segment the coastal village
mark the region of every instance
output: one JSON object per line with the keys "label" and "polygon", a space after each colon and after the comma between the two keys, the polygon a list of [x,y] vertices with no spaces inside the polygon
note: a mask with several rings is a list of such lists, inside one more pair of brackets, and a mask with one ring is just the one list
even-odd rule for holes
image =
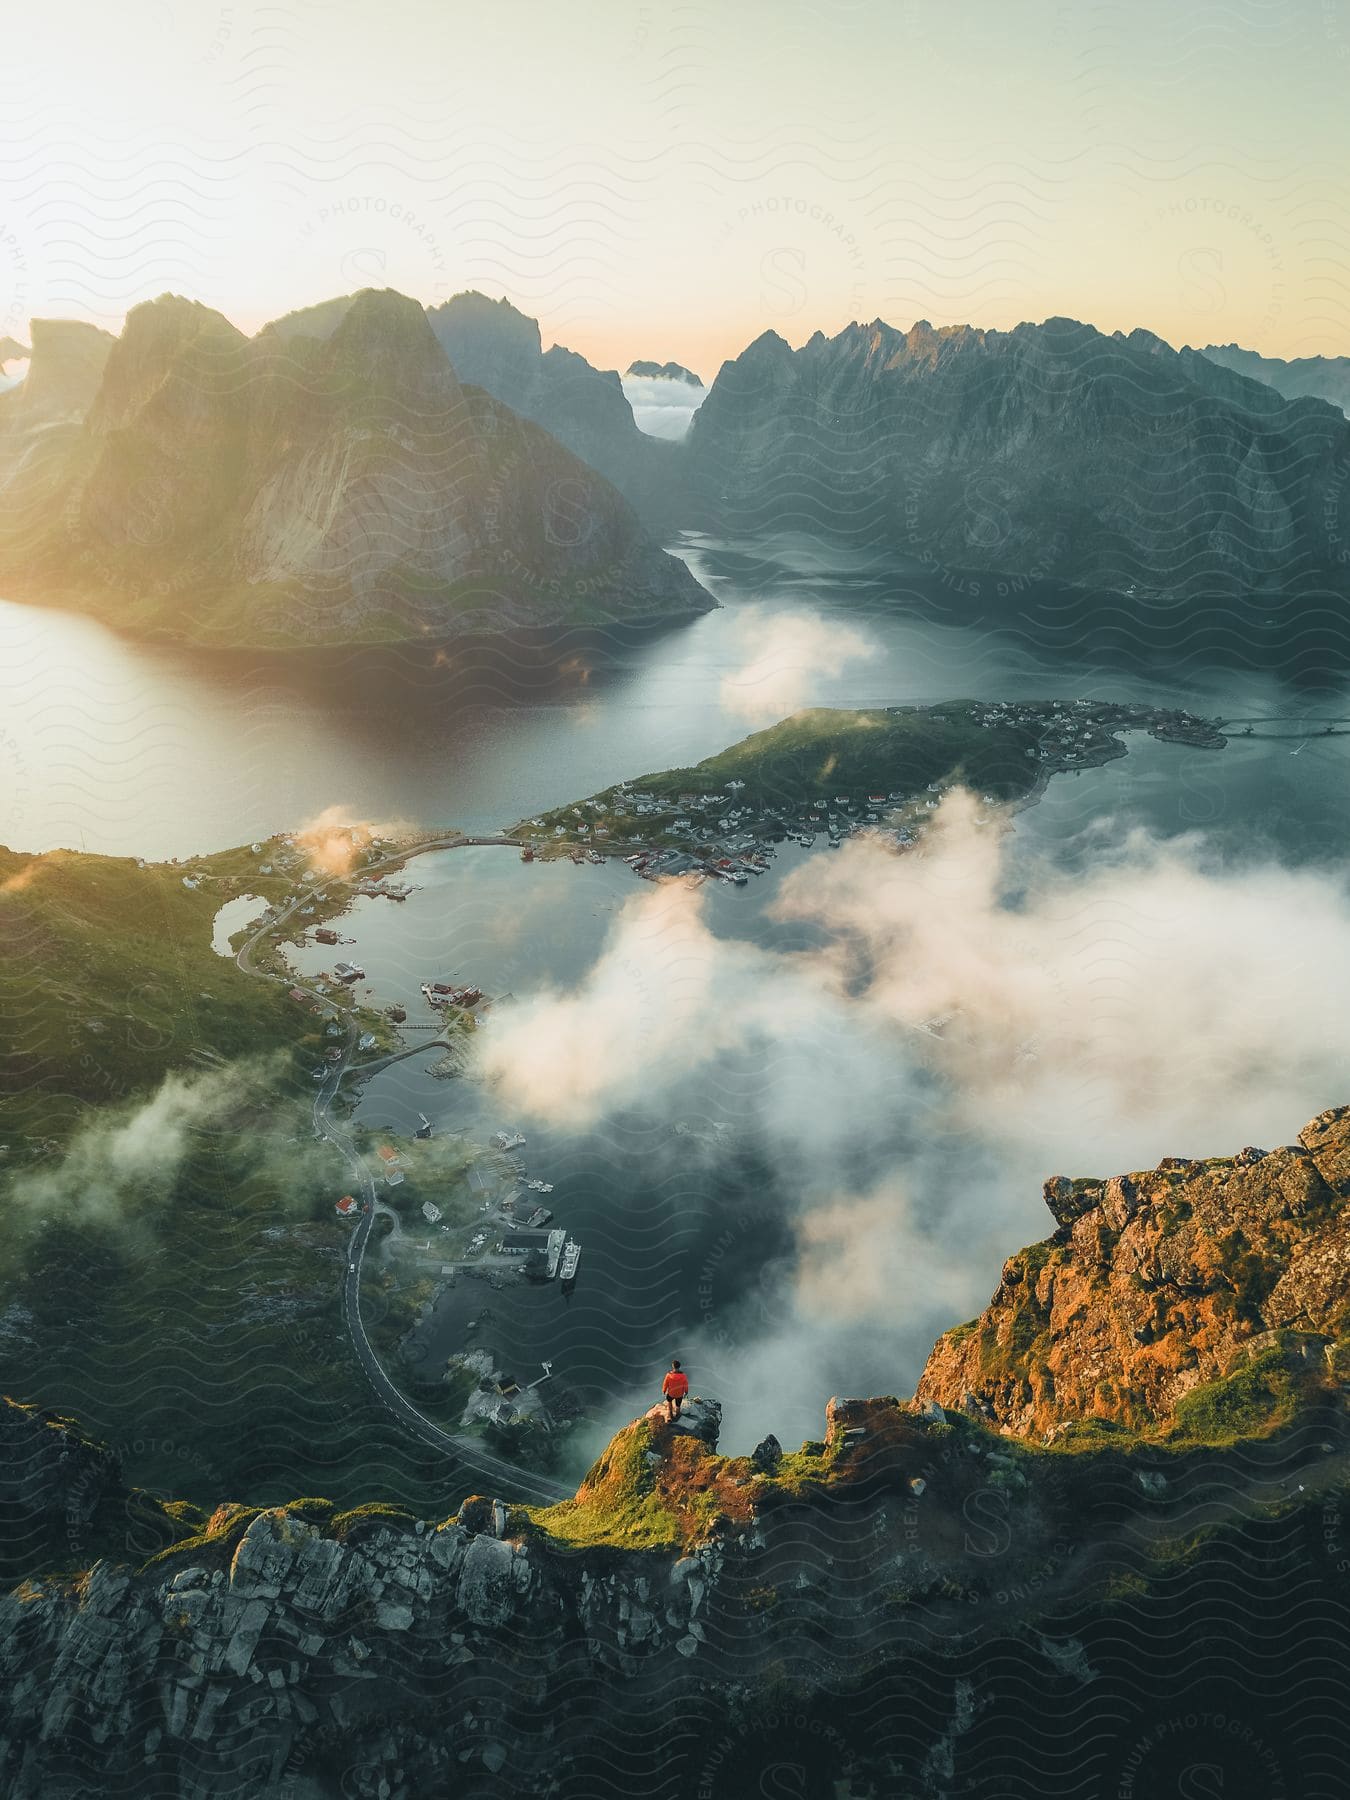
{"label": "coastal village", "polygon": [[[1158,739],[1201,748],[1222,748],[1227,741],[1217,723],[1180,710],[1081,699],[1038,702],[959,702],[931,708],[893,707],[844,716],[860,725],[861,768],[843,771],[839,753],[785,756],[773,740],[797,721],[789,720],[696,767],[621,782],[588,799],[532,818],[514,829],[524,861],[568,856],[577,863],[620,857],[642,878],[680,876],[741,886],[768,868],[776,846],[789,841],[810,849],[821,839],[833,850],[862,831],[883,834],[901,848],[910,846],[948,789],[969,784],[987,808],[1027,799],[1053,774],[1096,767],[1127,752],[1119,733],[1142,729]],[[892,757],[887,723],[909,726]]]}

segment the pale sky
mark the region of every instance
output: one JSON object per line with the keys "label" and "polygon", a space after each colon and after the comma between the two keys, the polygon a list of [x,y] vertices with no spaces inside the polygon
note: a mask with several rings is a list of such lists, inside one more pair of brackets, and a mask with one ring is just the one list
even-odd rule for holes
{"label": "pale sky", "polygon": [[0,110],[0,332],[23,337],[29,316],[80,316],[116,329],[129,306],[169,289],[215,305],[248,331],[285,310],[364,285],[392,286],[429,303],[474,286],[539,316],[544,334],[607,366],[674,357],[706,376],[768,326],[795,343],[858,318],[1000,326],[1065,313],[1110,329],[1146,325],[1174,343],[1238,342],[1272,355],[1350,352],[1350,0],[1118,1],[1070,0],[676,0],[478,0],[275,0],[47,0],[5,33]]}

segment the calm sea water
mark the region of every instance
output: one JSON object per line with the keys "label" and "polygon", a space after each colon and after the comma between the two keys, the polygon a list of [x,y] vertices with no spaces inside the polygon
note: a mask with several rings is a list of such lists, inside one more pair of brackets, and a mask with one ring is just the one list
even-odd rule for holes
{"label": "calm sea water", "polygon": [[215,850],[289,828],[335,805],[354,817],[486,829],[634,774],[694,761],[802,705],[869,705],[971,696],[1089,695],[1158,698],[1226,714],[1322,707],[1327,694],[1243,668],[1240,658],[1218,667],[1198,649],[1140,654],[1147,634],[1067,628],[1063,607],[1025,605],[1017,620],[948,593],[940,582],[827,554],[811,544],[727,547],[688,540],[683,551],[723,606],[684,628],[624,638],[582,633],[547,652],[503,645],[296,657],[205,654],[133,644],[78,616],[0,602],[0,842],[28,851],[60,846],[157,858]]}

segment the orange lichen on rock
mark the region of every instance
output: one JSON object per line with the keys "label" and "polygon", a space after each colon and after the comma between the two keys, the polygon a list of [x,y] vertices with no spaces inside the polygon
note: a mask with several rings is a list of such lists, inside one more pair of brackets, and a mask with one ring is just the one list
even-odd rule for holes
{"label": "orange lichen on rock", "polygon": [[1350,1323],[1350,1107],[1319,1114],[1292,1144],[1267,1152],[1248,1147],[1231,1158],[1196,1161],[1168,1156],[1155,1169],[1100,1181],[1054,1177],[1044,1185],[1046,1202],[1059,1227],[1053,1237],[1010,1258],[989,1307],[976,1321],[943,1335],[928,1358],[918,1395],[983,1415],[1011,1432],[1044,1434],[1070,1422],[1099,1419],[1144,1432],[1164,1432],[1175,1426],[1178,1407],[1193,1390],[1229,1375],[1244,1362],[1280,1343],[1315,1370]]}

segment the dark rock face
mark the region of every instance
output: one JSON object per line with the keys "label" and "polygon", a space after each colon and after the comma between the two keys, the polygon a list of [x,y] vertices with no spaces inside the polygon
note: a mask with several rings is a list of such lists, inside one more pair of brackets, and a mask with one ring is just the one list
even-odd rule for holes
{"label": "dark rock face", "polygon": [[917,324],[905,334],[880,321],[814,337],[797,352],[771,331],[721,369],[689,432],[690,477],[707,515],[736,528],[815,524],[852,542],[888,544],[948,570],[984,570],[1146,596],[1241,597],[1256,591],[1346,591],[1343,553],[1350,516],[1350,427],[1334,409],[1310,400],[1292,402],[1189,351],[1175,352],[1147,331],[1108,336],[1068,319],[1003,332]]}
{"label": "dark rock face", "polygon": [[538,323],[503,300],[494,302],[478,292],[468,292],[427,310],[432,329],[461,380],[480,387],[522,416],[535,421],[580,459],[605,477],[658,529],[670,523],[673,514],[669,488],[678,467],[671,448],[648,437],[638,427],[616,371],[595,369],[585,358],[559,345],[544,352]]}
{"label": "dark rock face", "polygon": [[6,1398],[0,1405],[0,1572],[12,1580],[28,1570],[40,1567],[65,1547],[62,1541],[87,1544],[92,1524],[104,1498],[120,1488],[120,1472],[114,1455],[85,1438],[73,1422],[37,1408],[22,1406]]}
{"label": "dark rock face", "polygon": [[770,1434],[757,1444],[751,1454],[751,1460],[755,1467],[764,1473],[772,1473],[781,1462],[783,1453],[781,1444],[774,1434]]}
{"label": "dark rock face", "polygon": [[1045,1197],[1060,1228],[1054,1240],[1008,1259],[999,1288],[980,1320],[938,1340],[917,1390],[946,1406],[976,1409],[1013,1431],[1046,1433],[1075,1421],[1098,1418],[1148,1431],[1168,1428],[1188,1395],[1279,1344],[1299,1361],[1324,1364],[1350,1326],[1350,1108],[1323,1112],[1300,1133],[1300,1143],[1265,1152],[1249,1147],[1230,1159],[1164,1158],[1156,1169],[1105,1180],[1051,1179]]}
{"label": "dark rock face", "polygon": [[248,340],[217,313],[172,295],[133,310],[107,361],[87,416],[47,463],[44,486],[8,512],[0,565],[19,591],[92,607],[128,630],[222,645],[291,645],[375,642],[688,615],[713,605],[682,563],[660,551],[615,489],[542,432],[479,390],[461,385],[417,304],[391,292],[368,291],[321,317],[327,335],[309,336],[299,314],[287,329]]}
{"label": "dark rock face", "polygon": [[[674,1424],[659,1404],[612,1440],[570,1503],[534,1510],[480,1494],[442,1524],[381,1504],[342,1514],[318,1499],[278,1508],[159,1509],[176,1540],[159,1554],[113,1552],[72,1574],[71,1542],[27,1528],[50,1514],[92,1544],[103,1499],[128,1494],[114,1462],[67,1421],[14,1405],[0,1415],[0,1513],[20,1531],[27,1576],[0,1605],[0,1791],[15,1800],[163,1793],[179,1800],[418,1800],[436,1794],[547,1800],[615,1791],[667,1800],[773,1791],[1044,1800],[1121,1792],[1179,1794],[1173,1742],[1227,1794],[1333,1796],[1342,1790],[1350,1720],[1326,1699],[1350,1655],[1350,1590],[1342,1524],[1347,1448],[1350,1107],[1320,1114],[1291,1146],[1201,1162],[1174,1155],[1146,1174],[1047,1187],[1067,1217],[1052,1243],[1012,1259],[986,1319],[936,1346],[917,1400],[831,1398],[824,1437],[788,1458],[771,1435],[749,1457],[719,1457],[720,1403],[693,1395]],[[1157,1419],[1195,1372],[1271,1341],[1306,1370],[1304,1406],[1273,1435],[1156,1445],[1125,1433],[1085,1452],[1063,1448],[1071,1400],[1127,1421],[1141,1393]],[[1049,1418],[1054,1451],[1006,1435]],[[972,1384],[948,1400],[949,1375]]]}
{"label": "dark rock face", "polygon": [[718,1401],[691,1394],[685,1401],[678,1417],[672,1421],[667,1421],[664,1405],[660,1404],[651,1409],[649,1416],[654,1424],[674,1435],[694,1438],[709,1450],[716,1450],[719,1441],[721,1425],[721,1405]]}
{"label": "dark rock face", "polygon": [[1267,357],[1233,344],[1204,346],[1200,354],[1211,361],[1249,379],[1263,383],[1288,399],[1310,397],[1324,400],[1345,412],[1350,410],[1350,358],[1341,356],[1314,356],[1289,360]]}
{"label": "dark rock face", "polygon": [[[1079,1477],[984,1431],[889,1401],[846,1401],[833,1408],[841,1438],[807,1489],[785,1488],[744,1466],[757,1514],[681,1548],[581,1550],[552,1541],[502,1501],[472,1501],[448,1524],[374,1519],[334,1536],[294,1509],[251,1511],[220,1541],[194,1541],[138,1570],[103,1560],[77,1581],[32,1580],[0,1604],[0,1784],[9,1800],[162,1793],[193,1800],[304,1795],[316,1800],[418,1800],[440,1794],[544,1797],[643,1790],[666,1797],[752,1794],[761,1774],[791,1767],[801,1793],[902,1793],[929,1800],[961,1791],[1033,1796],[1112,1792],[1129,1746],[1101,1728],[1155,1670],[1166,1705],[1179,1706],[1191,1634],[1221,1629],[1229,1652],[1220,1710],[1254,1720],[1291,1703],[1290,1682],[1251,1652],[1271,1629],[1303,1635],[1320,1616],[1322,1645],[1343,1646],[1342,1613],[1304,1608],[1288,1582],[1253,1602],[1251,1576],[1279,1539],[1227,1544],[1220,1601],[1192,1575],[1171,1573],[1158,1596],[1133,1576],[1126,1653],[1109,1592],[1138,1566],[1138,1543],[1175,1513],[1175,1530],[1188,1528],[1195,1480],[1234,1489],[1319,1483],[1344,1449],[1343,1425],[1269,1463],[1212,1468],[1100,1458]],[[1294,1793],[1326,1793],[1303,1749],[1329,1750],[1324,1730],[1279,1739]],[[1035,1742],[1008,1774],[1007,1743]],[[1056,1787],[1054,1768],[1072,1764],[1072,1784]]]}

